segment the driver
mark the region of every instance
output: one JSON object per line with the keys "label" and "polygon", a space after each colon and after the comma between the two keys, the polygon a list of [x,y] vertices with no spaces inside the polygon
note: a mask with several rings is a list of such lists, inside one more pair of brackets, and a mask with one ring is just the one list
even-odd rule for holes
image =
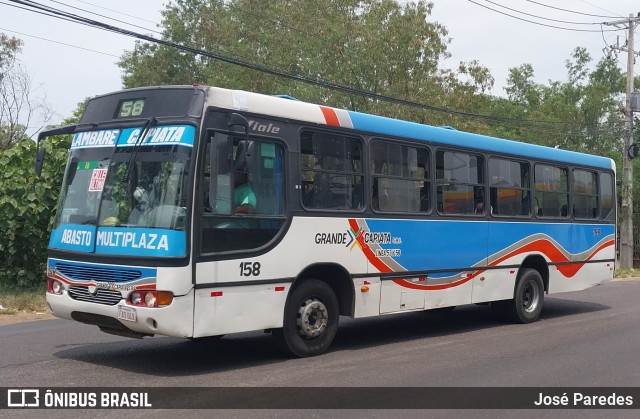
{"label": "driver", "polygon": [[249,185],[247,173],[244,171],[234,171],[234,214],[252,214],[256,207],[257,201],[256,196],[250,185]]}

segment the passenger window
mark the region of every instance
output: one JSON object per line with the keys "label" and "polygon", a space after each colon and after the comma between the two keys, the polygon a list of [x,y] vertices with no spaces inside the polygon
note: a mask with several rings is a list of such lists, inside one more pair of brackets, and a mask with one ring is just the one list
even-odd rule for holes
{"label": "passenger window", "polygon": [[360,139],[331,133],[304,131],[301,136],[301,199],[303,207],[309,209],[348,210],[358,210],[364,207],[364,192],[363,183],[362,144]]}
{"label": "passenger window", "polygon": [[569,195],[568,178],[568,169],[559,167],[546,165],[535,165],[535,198],[534,207],[538,216],[543,217],[568,218],[568,210],[568,199]]}
{"label": "passenger window", "polygon": [[490,202],[492,214],[499,216],[529,216],[531,212],[531,192],[529,168],[528,163],[496,158],[491,158],[488,165],[489,171],[490,197]]}
{"label": "passenger window", "polygon": [[371,197],[373,210],[383,212],[407,212],[411,213],[426,212],[430,210],[429,153],[428,148],[416,147],[375,140],[371,144],[370,162],[371,174]]}
{"label": "passenger window", "polygon": [[598,218],[598,205],[597,174],[593,172],[581,170],[573,170],[573,203],[574,217],[577,219],[594,219]]}
{"label": "passenger window", "polygon": [[609,219],[614,213],[614,195],[613,176],[608,173],[600,173],[600,189],[601,209],[602,219]]}
{"label": "passenger window", "polygon": [[445,215],[454,214],[484,214],[488,209],[484,189],[484,161],[483,156],[451,151],[437,151],[436,156],[436,184],[438,212]]}

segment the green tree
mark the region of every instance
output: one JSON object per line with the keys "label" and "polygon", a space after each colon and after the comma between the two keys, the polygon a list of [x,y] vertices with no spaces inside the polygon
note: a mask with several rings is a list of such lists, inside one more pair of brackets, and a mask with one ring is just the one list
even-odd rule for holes
{"label": "green tree", "polygon": [[505,88],[508,98],[515,104],[527,107],[535,107],[539,105],[540,101],[541,91],[540,93],[541,86],[537,85],[534,80],[534,70],[532,64],[522,64],[521,66],[509,69],[509,74],[507,80],[507,87]]}
{"label": "green tree", "polygon": [[[267,2],[255,0],[178,0],[169,4],[163,13],[164,38],[176,43],[263,65],[280,71],[348,86],[361,90],[439,106],[450,106],[450,90],[480,86],[486,90],[493,82],[488,71],[476,62],[469,63],[455,71],[440,68],[440,62],[449,56],[447,30],[429,17],[434,4],[425,1],[405,2],[390,0],[321,0],[314,2],[299,0],[283,0]],[[140,42],[132,51],[125,54],[119,63],[123,70],[123,84],[127,87],[150,85],[202,83],[274,94],[287,93],[303,100],[339,107],[434,123],[447,120],[447,116],[373,100],[366,97],[342,93],[284,78],[259,73],[254,70],[181,51],[174,48]]]}
{"label": "green tree", "polygon": [[506,118],[510,120],[486,127],[486,132],[493,135],[516,139],[521,141],[589,153],[614,157],[619,156],[621,132],[623,125],[623,116],[620,110],[622,105],[624,84],[622,72],[611,60],[603,59],[597,62],[593,70],[588,70],[592,59],[584,48],[576,48],[566,62],[567,76],[566,81],[550,81],[546,84],[536,83],[534,69],[529,63],[510,69],[506,87],[507,99],[492,98],[486,112],[498,118]]}
{"label": "green tree", "polygon": [[11,148],[0,152],[0,165],[4,168],[0,175],[0,251],[3,256],[0,266],[0,285],[4,288],[28,288],[36,285],[44,279],[48,239],[54,217],[68,149],[70,145],[69,138],[53,137],[40,144],[47,150],[47,161],[41,176],[36,176],[34,169],[36,146],[31,139],[23,138]]}
{"label": "green tree", "polygon": [[33,117],[40,113],[45,121],[49,113],[46,104],[35,96],[31,86],[31,80],[18,59],[22,44],[20,40],[0,33],[0,165],[3,169],[0,173],[0,252],[0,285],[4,288],[22,288],[34,285],[43,278],[48,234],[57,201],[67,151],[70,144],[69,139],[55,138],[47,140],[42,145],[48,152],[49,162],[40,178],[35,175],[34,166],[36,144],[26,134],[26,128]]}

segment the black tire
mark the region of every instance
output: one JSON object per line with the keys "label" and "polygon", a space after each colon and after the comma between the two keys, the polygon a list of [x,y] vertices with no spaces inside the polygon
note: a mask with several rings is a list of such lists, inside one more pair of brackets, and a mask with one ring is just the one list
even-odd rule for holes
{"label": "black tire", "polygon": [[331,344],[337,332],[339,313],[337,297],[329,285],[324,282],[313,279],[308,279],[295,286],[288,298],[285,306],[283,328],[273,330],[273,335],[279,347],[289,354],[298,357],[306,357],[319,355],[325,352]]}
{"label": "black tire", "polygon": [[491,308],[496,314],[504,319],[512,322],[525,324],[537,321],[542,310],[544,299],[544,287],[542,279],[538,271],[533,269],[525,269],[520,272],[517,280],[513,299],[501,301],[491,302]]}

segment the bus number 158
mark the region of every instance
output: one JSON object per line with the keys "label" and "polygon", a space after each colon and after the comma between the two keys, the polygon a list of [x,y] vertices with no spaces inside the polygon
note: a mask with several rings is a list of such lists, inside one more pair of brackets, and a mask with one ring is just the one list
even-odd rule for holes
{"label": "bus number 158", "polygon": [[240,265],[240,276],[248,277],[251,276],[259,276],[260,274],[260,269],[261,267],[260,262],[241,262]]}

